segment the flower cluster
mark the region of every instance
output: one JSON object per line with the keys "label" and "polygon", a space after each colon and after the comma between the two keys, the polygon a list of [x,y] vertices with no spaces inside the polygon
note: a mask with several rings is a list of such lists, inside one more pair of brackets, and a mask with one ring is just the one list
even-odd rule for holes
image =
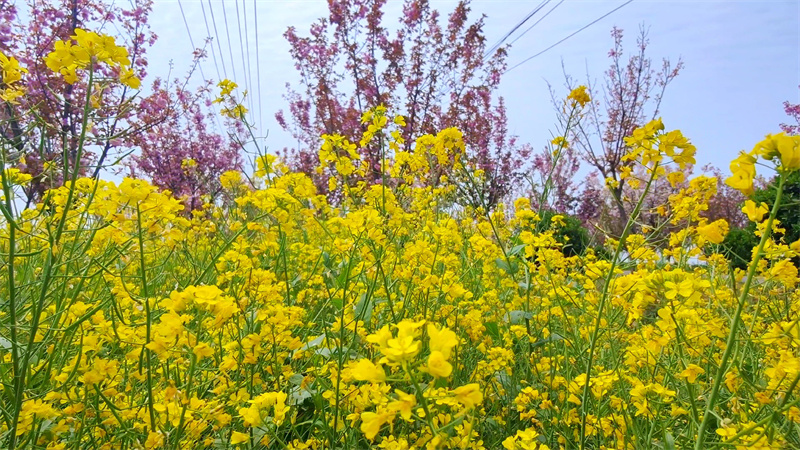
{"label": "flower cluster", "polygon": [[587,103],[591,102],[591,99],[588,90],[587,86],[581,85],[571,91],[567,98],[567,100],[571,102],[573,106],[580,105],[580,107],[584,107]]}
{"label": "flower cluster", "polygon": [[755,166],[759,157],[764,160],[774,162],[780,172],[788,173],[800,169],[800,136],[787,135],[783,132],[775,135],[769,135],[749,152],[743,152],[731,163],[730,168],[733,175],[726,180],[727,185],[739,190],[747,195],[751,195],[754,190],[753,181],[756,176]]}
{"label": "flower cluster", "polygon": [[[236,100],[233,95],[234,90],[238,88],[237,84],[225,78],[216,85],[220,88],[220,95],[211,102],[215,104],[226,104],[221,110],[222,115],[231,119],[238,120],[244,120],[245,116],[248,112],[247,108],[243,104],[243,98],[241,102]],[[244,97],[246,97],[247,93],[245,90]]]}
{"label": "flower cluster", "polygon": [[44,58],[48,68],[57,73],[61,73],[67,83],[72,84],[78,80],[77,70],[94,69],[97,64],[103,64],[117,68],[119,72],[119,79],[121,83],[133,89],[138,89],[141,83],[130,68],[131,62],[126,48],[116,45],[114,37],[86,31],[81,29],[76,29],[70,40],[56,41],[54,45],[55,49]]}
{"label": "flower cluster", "polygon": [[[694,161],[694,146],[678,131],[666,131],[660,119],[634,131],[628,141],[630,171],[621,181],[643,187],[626,231],[606,249],[577,250],[559,234],[568,224],[565,217],[534,210],[529,198],[516,199],[512,207],[453,206],[451,177],[479,183],[481,169],[466,161],[463,133],[453,127],[406,142],[396,132],[406,119],[377,107],[362,116],[364,130],[358,144],[336,134],[322,137],[319,173],[343,188],[344,197],[332,202],[306,174],[293,172],[275,155],[260,155],[253,176],[226,169],[218,181],[225,202],[206,202],[189,212],[185,202],[145,181],[126,177],[119,183],[79,177],[47,191],[40,202],[17,213],[10,197],[1,205],[0,250],[4,263],[0,272],[0,332],[0,372],[6,385],[0,445],[58,450],[85,448],[175,449],[180,448],[286,449],[373,448],[398,450],[599,448],[622,450],[654,447],[794,448],[800,446],[800,344],[799,244],[776,235],[775,207],[750,201],[742,207],[761,239],[746,273],[732,269],[719,250],[729,224],[706,215],[718,184],[713,177],[693,177],[663,206],[663,238],[634,223],[652,184]],[[776,163],[781,177],[799,169],[794,142],[778,134],[757,147],[758,156]],[[81,34],[73,57],[114,58],[93,45],[108,41]],[[358,149],[382,139],[395,154],[370,165]],[[183,173],[201,170],[204,161],[176,149]],[[26,183],[24,175],[8,167],[3,172],[4,186]],[[222,83],[223,96],[231,97],[235,84]],[[382,179],[379,185],[364,182],[370,174]]]}
{"label": "flower cluster", "polygon": [[13,57],[9,57],[0,51],[0,76],[0,99],[7,102],[15,103],[17,98],[24,95],[24,89],[19,85],[22,78],[22,74],[27,73],[27,69],[20,66],[19,61]]}
{"label": "flower cluster", "polygon": [[[489,48],[482,18],[474,16],[467,3],[458,3],[448,11],[439,9],[428,0],[410,0],[403,2],[402,15],[390,23],[386,8],[392,2],[355,0],[342,0],[328,4],[327,14],[305,30],[291,26],[284,33],[299,80],[298,84],[287,85],[286,108],[275,115],[278,124],[295,138],[297,145],[288,151],[290,166],[311,176],[322,192],[329,187],[329,174],[316,175],[319,135],[336,133],[358,146],[360,160],[367,169],[362,181],[368,185],[385,183],[380,167],[385,165],[387,152],[381,146],[408,153],[419,135],[434,135],[443,128],[454,127],[461,131],[466,151],[464,157],[481,173],[480,180],[456,179],[462,190],[472,189],[471,203],[483,202],[492,207],[519,188],[525,172],[528,153],[508,131],[505,102],[496,93],[505,70],[507,47]],[[405,117],[382,135],[371,131],[393,124],[393,117],[364,111],[380,105]],[[338,190],[327,193],[332,200],[348,195],[345,185],[337,184]],[[419,180],[438,182],[439,177],[433,176]],[[376,139],[364,140],[371,133]]]}

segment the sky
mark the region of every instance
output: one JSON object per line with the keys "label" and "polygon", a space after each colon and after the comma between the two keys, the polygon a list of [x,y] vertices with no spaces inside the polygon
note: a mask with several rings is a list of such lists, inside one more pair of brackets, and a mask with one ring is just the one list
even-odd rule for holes
{"label": "sky", "polygon": [[[635,51],[635,38],[641,25],[649,29],[648,53],[656,65],[663,58],[683,61],[686,67],[667,89],[660,111],[667,129],[680,129],[696,145],[698,165],[710,163],[727,171],[729,162],[740,150],[751,149],[765,134],[779,132],[778,125],[788,119],[783,110],[783,101],[800,103],[800,1],[659,1],[635,0],[544,53],[504,74],[498,94],[506,100],[510,134],[540,149],[551,137],[556,121],[547,82],[561,89],[565,71],[580,80],[600,81],[609,63],[607,53],[614,43],[609,32],[614,25],[625,30],[624,48]],[[273,151],[293,146],[293,139],[275,122],[274,113],[287,107],[285,83],[295,83],[298,77],[283,32],[292,25],[304,36],[312,23],[327,14],[327,0],[254,0],[210,0],[169,0],[155,0],[150,26],[160,38],[150,53],[150,75],[183,74],[190,68],[192,47],[189,34],[196,47],[209,35],[203,13],[204,8],[211,36],[215,36],[211,14],[213,8],[222,55],[216,52],[216,67],[211,56],[201,64],[205,78],[217,80],[217,70],[242,86],[249,52],[254,121],[269,134],[265,144]],[[509,50],[508,63],[510,68],[547,48],[613,10],[627,1],[566,0],[523,36],[521,32],[559,2],[553,0],[508,40],[518,39]],[[472,0],[472,17],[486,16],[484,29],[489,45],[494,44],[539,4],[542,0]],[[388,0],[385,21],[396,21],[401,15],[402,1]],[[444,13],[451,12],[457,1],[431,0],[432,6]],[[226,36],[223,10],[227,17],[230,46]],[[260,72],[261,96],[257,91],[256,74]]]}

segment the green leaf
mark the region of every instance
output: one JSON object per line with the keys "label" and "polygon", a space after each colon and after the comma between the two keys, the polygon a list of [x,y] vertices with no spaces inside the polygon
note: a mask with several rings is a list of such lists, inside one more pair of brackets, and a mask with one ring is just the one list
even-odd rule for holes
{"label": "green leaf", "polygon": [[670,432],[665,430],[665,437],[664,435],[665,443],[665,449],[668,450],[676,450],[675,442],[674,438]]}
{"label": "green leaf", "polygon": [[508,254],[509,256],[513,256],[518,254],[523,250],[525,249],[526,245],[527,244],[522,244],[512,247]]}
{"label": "green leaf", "polygon": [[501,258],[497,258],[495,262],[499,268],[503,269],[508,274],[512,275],[516,273],[518,269],[517,263],[512,263],[509,265],[508,261]]}
{"label": "green leaf", "polygon": [[299,386],[290,390],[289,397],[290,404],[295,406],[303,404],[305,400],[311,398],[313,394],[309,390],[301,388]]}
{"label": "green leaf", "polygon": [[302,374],[296,373],[294,374],[288,378],[288,381],[296,386],[299,386],[302,382],[304,380],[304,376]]}
{"label": "green leaf", "polygon": [[498,325],[494,322],[489,322],[484,324],[484,326],[486,330],[488,335],[492,337],[493,339],[500,340],[501,337]]}
{"label": "green leaf", "polygon": [[538,341],[532,344],[532,347],[537,347],[552,342],[556,342],[565,339],[557,333],[553,333],[548,337],[544,339]]}
{"label": "green leaf", "polygon": [[369,323],[374,307],[374,302],[368,300],[366,295],[362,295],[360,301],[356,304],[355,309],[355,314],[356,318],[362,320],[366,323]]}
{"label": "green leaf", "polygon": [[514,310],[516,311],[511,311],[506,314],[504,318],[507,322],[514,325],[521,324],[526,319],[531,320],[533,317],[531,313],[524,311],[518,310]]}

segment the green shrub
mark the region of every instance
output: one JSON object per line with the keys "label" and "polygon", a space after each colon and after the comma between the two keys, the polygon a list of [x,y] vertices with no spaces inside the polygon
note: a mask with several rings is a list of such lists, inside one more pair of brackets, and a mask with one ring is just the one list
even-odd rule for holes
{"label": "green shrub", "polygon": [[745,228],[739,228],[737,227],[731,228],[722,244],[723,250],[720,252],[725,255],[730,262],[731,267],[745,270],[751,260],[752,253],[752,249],[758,245],[758,239],[754,233],[754,225],[752,224]]}
{"label": "green shrub", "polygon": [[564,214],[557,214],[552,211],[545,211],[541,213],[541,220],[537,228],[540,232],[549,230],[553,227],[552,218],[557,215],[563,218],[565,225],[559,228],[554,236],[558,242],[564,245],[563,252],[565,256],[574,256],[583,255],[590,241],[588,230],[582,224],[580,220],[572,216]]}
{"label": "green shrub", "polygon": [[[780,207],[776,216],[785,230],[783,236],[785,243],[789,244],[800,239],[800,172],[794,172],[789,174],[786,180]],[[771,209],[775,201],[777,189],[777,178],[769,183],[766,187],[755,191],[753,199],[756,203],[766,202]]]}
{"label": "green shrub", "polygon": [[[789,244],[800,239],[800,172],[794,172],[789,175],[786,181],[780,207],[776,217],[780,222],[780,226],[785,229],[784,233],[776,233],[776,237],[782,237],[785,243]],[[758,245],[759,240],[755,233],[755,224],[751,223],[743,228],[732,228],[721,245],[723,248],[722,253],[729,259],[732,268],[746,269],[752,255],[752,249]],[[766,203],[770,209],[775,202],[777,190],[777,179],[772,181],[764,187],[755,191],[752,199],[757,203]],[[798,262],[796,257],[793,262]]]}

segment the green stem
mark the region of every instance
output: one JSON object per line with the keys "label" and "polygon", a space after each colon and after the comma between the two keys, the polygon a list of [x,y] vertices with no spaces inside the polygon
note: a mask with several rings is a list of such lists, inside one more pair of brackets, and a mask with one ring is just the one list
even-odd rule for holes
{"label": "green stem", "polygon": [[345,334],[345,310],[347,307],[346,301],[348,293],[351,272],[356,249],[359,247],[357,239],[353,244],[348,260],[344,283],[342,290],[342,304],[339,319],[339,327],[340,325],[338,344],[337,369],[337,373],[335,391],[335,396],[336,402],[334,410],[334,426],[331,432],[333,438],[329,442],[330,446],[338,445],[339,438],[337,434],[339,419],[342,371],[344,364],[344,351],[343,346]]}
{"label": "green stem", "polygon": [[[563,153],[563,151],[567,143],[566,140],[569,134],[573,119],[575,118],[575,114],[577,111],[577,104],[570,112],[565,126],[563,140],[560,142],[552,161],[552,164],[548,173],[542,189],[542,192],[539,200],[538,211],[539,217],[543,212],[552,184],[552,176]],[[532,179],[530,183],[534,183]]]}
{"label": "green stem", "polygon": [[434,438],[438,435],[439,431],[433,422],[432,418],[426,398],[417,380],[412,371],[408,369],[407,363],[403,363],[402,367],[406,373],[410,378],[417,394],[421,400],[421,404],[426,417],[425,418],[428,425],[431,430],[433,438]]}
{"label": "green stem", "polygon": [[17,343],[16,289],[15,282],[16,233],[17,225],[13,218],[13,208],[12,195],[13,191],[5,174],[5,152],[3,152],[0,159],[0,180],[2,186],[5,202],[4,214],[8,222],[9,240],[8,261],[7,265],[8,271],[8,278],[10,333],[12,352],[12,372],[15,386],[17,383],[20,375],[19,366],[19,351]]}
{"label": "green stem", "polygon": [[145,360],[147,373],[146,378],[146,384],[148,396],[148,406],[151,431],[156,431],[156,426],[152,383],[152,351],[147,346],[151,341],[152,313],[149,302],[148,282],[147,278],[142,230],[142,226],[140,206],[137,201],[138,244],[139,244],[141,279],[143,300],[145,304],[146,320],[146,341],[143,348],[145,355]]}
{"label": "green stem", "polygon": [[[88,126],[88,119],[91,106],[90,102],[93,78],[93,65],[90,63],[80,137],[70,185],[68,191],[68,197],[54,237],[50,242],[41,289],[38,300],[33,309],[29,333],[28,343],[25,349],[22,363],[18,365],[18,372],[14,382],[14,401],[11,424],[9,431],[9,450],[16,450],[16,433],[24,395],[31,356],[39,326],[39,322],[47,294],[47,290],[52,279],[52,270],[57,258],[54,248],[58,243],[63,232],[74,196],[75,184],[79,170]],[[65,146],[64,153],[65,160],[68,154],[68,150]]]}
{"label": "green stem", "polygon": [[184,428],[186,411],[191,401],[191,393],[193,385],[193,377],[197,360],[196,356],[192,353],[186,390],[186,399],[182,409],[179,424],[175,435],[174,448],[179,449],[180,438]]}
{"label": "green stem", "polygon": [[629,218],[618,242],[616,250],[611,262],[611,265],[605,278],[602,293],[600,297],[594,329],[591,338],[586,373],[586,380],[583,388],[581,410],[580,449],[584,450],[586,442],[586,433],[587,405],[589,402],[589,393],[592,369],[605,306],[607,302],[610,286],[627,237],[631,231],[636,220],[642,208],[645,199],[656,177],[658,166],[657,162],[651,170],[651,175],[645,188]]}
{"label": "green stem", "polygon": [[704,436],[710,423],[723,379],[728,367],[729,360],[733,352],[741,315],[748,297],[752,281],[755,276],[759,262],[762,256],[764,247],[769,239],[772,231],[772,226],[779,208],[786,178],[784,175],[780,175],[776,198],[762,234],[761,239],[749,267],[744,285],[739,297],[737,307],[732,320],[730,331],[727,338],[726,347],[714,378],[714,382],[699,429],[695,446],[695,450],[703,450],[705,443]]}

